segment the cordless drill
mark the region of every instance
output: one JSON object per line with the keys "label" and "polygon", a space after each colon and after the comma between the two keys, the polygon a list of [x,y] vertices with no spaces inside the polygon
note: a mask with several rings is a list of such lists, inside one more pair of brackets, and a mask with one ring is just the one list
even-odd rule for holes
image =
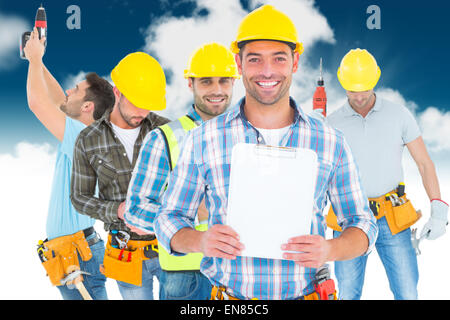
{"label": "cordless drill", "polygon": [[320,75],[317,84],[316,90],[313,96],[313,110],[322,113],[323,116],[326,117],[326,110],[327,98],[324,86],[323,74],[322,63],[322,57],[320,60]]}
{"label": "cordless drill", "polygon": [[[43,37],[47,38],[47,22],[46,13],[44,8],[41,3],[41,5],[37,11],[35,21],[35,26],[38,32],[39,38],[40,39]],[[22,59],[26,59],[25,54],[23,50],[25,48],[26,42],[30,39],[31,35],[31,31],[27,31],[22,34],[20,45],[20,56]],[[45,39],[44,46],[46,46],[47,42]]]}

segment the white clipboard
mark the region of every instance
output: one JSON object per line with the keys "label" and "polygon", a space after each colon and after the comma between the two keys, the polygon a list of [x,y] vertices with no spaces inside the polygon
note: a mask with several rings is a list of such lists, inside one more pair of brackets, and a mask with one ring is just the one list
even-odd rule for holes
{"label": "white clipboard", "polygon": [[313,209],[314,194],[318,170],[317,154],[309,149],[276,147],[261,145],[239,143],[234,146],[232,152],[229,191],[226,223],[236,231],[245,247],[242,256],[276,259],[283,259],[281,245],[287,242],[290,237],[310,234]]}

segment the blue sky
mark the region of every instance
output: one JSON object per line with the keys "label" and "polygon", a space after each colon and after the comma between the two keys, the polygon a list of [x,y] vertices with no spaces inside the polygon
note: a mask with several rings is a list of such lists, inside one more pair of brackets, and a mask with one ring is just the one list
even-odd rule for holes
{"label": "blue sky", "polygon": [[[334,42],[316,40],[308,49],[308,64],[317,65],[320,57],[324,57],[324,68],[331,74],[330,82],[338,86],[335,74],[340,60],[348,50],[359,47],[368,49],[377,59],[383,72],[378,86],[396,89],[407,101],[414,101],[419,111],[433,105],[442,112],[450,111],[450,105],[445,93],[448,89],[450,68],[447,58],[450,47],[448,39],[450,2],[438,0],[428,0],[426,7],[423,2],[397,1],[372,1],[350,0],[345,1],[317,0],[314,5],[318,12],[325,17],[334,37]],[[146,48],[146,31],[153,25],[161,22],[160,17],[172,18],[208,17],[210,10],[199,1],[170,1],[166,0],[136,1],[99,0],[91,1],[44,1],[49,25],[48,46],[44,61],[57,80],[64,85],[69,77],[77,75],[81,71],[94,71],[106,77],[118,61],[128,53]],[[27,108],[25,88],[28,62],[19,59],[17,50],[8,53],[10,61],[7,66],[0,64],[1,137],[9,136],[0,143],[2,150],[9,152],[20,141],[55,144],[56,140],[44,129]],[[35,12],[41,1],[0,1],[0,16],[20,19],[32,26]],[[367,6],[377,4],[381,11],[381,30],[369,30],[366,26]],[[67,6],[77,4],[81,10],[81,30],[69,30],[66,26],[66,20],[70,15],[66,13]],[[234,2],[244,10],[250,10],[255,3],[243,0]],[[166,68],[169,82],[173,81],[173,74]],[[229,25],[228,29],[237,30],[237,25]],[[149,52],[159,59],[158,52]],[[313,91],[302,93],[313,95]]]}

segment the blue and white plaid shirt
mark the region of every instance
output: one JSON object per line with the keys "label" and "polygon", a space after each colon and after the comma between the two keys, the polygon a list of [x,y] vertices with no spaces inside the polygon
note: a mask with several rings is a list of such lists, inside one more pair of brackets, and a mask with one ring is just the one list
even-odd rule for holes
{"label": "blue and white plaid shirt", "polygon": [[[187,136],[177,164],[169,179],[168,187],[161,201],[161,206],[154,225],[159,244],[165,247],[171,254],[182,255],[170,249],[170,242],[174,234],[184,227],[193,228],[197,209],[204,196],[209,215],[209,226],[226,223],[228,191],[230,176],[231,151],[234,145],[241,142],[253,144],[264,143],[262,136],[247,120],[244,113],[244,98],[237,105],[224,114],[217,117],[190,131]],[[369,252],[373,246],[378,232],[375,219],[369,208],[367,197],[361,187],[359,173],[348,146],[342,134],[319,120],[305,115],[292,98],[290,102],[295,111],[294,122],[281,140],[280,146],[312,149],[318,154],[319,167],[314,200],[314,209],[310,234],[317,234],[325,237],[326,223],[322,212],[326,205],[328,196],[332,203],[340,224],[343,228],[354,227],[361,229],[369,239]],[[238,257],[234,260],[208,257],[204,257],[201,264],[201,272],[209,278],[213,285],[226,287],[229,294],[241,299],[257,298],[262,299],[294,299],[314,292],[313,282],[316,269],[302,267],[292,261],[245,257]],[[269,236],[261,241],[271,241]]]}
{"label": "blue and white plaid shirt", "polygon": [[[170,168],[167,147],[161,130],[155,129],[148,133],[143,142],[140,153],[135,165],[129,185],[126,200],[126,204],[124,216],[126,224],[139,229],[147,233],[154,233],[153,224],[155,216],[159,209],[161,196],[164,192],[170,172]],[[192,106],[187,114],[192,119],[197,123],[203,123],[201,118]]]}

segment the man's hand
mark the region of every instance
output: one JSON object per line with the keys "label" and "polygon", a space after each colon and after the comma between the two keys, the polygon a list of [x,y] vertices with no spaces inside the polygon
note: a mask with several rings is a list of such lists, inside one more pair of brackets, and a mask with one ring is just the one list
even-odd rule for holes
{"label": "man's hand", "polygon": [[222,258],[234,260],[238,256],[239,256],[244,248],[244,246],[239,240],[239,236],[231,227],[224,225],[216,224],[211,227],[206,231],[202,233],[200,244],[201,251],[205,256]]}
{"label": "man's hand", "polygon": [[198,219],[199,221],[203,221],[208,220],[208,215],[209,215],[205,204],[205,200],[203,199],[198,208],[197,213]]}
{"label": "man's hand", "polygon": [[23,50],[24,50],[25,56],[31,64],[32,63],[42,61],[43,56],[45,51],[45,45],[44,47],[45,37],[44,37],[40,40],[39,38],[38,32],[35,26],[32,32],[31,31],[30,39],[27,41],[25,46]]}
{"label": "man's hand", "polygon": [[126,219],[124,219],[125,207],[125,201],[124,201],[122,202],[121,202],[118,208],[118,214],[117,214],[119,219],[124,220]]}
{"label": "man's hand", "polygon": [[280,248],[284,251],[294,251],[292,252],[284,252],[283,257],[288,260],[292,260],[296,263],[304,267],[313,268],[317,268],[325,264],[328,260],[331,245],[325,238],[319,235],[303,235],[305,236],[300,236],[289,239],[287,244],[283,244]]}

